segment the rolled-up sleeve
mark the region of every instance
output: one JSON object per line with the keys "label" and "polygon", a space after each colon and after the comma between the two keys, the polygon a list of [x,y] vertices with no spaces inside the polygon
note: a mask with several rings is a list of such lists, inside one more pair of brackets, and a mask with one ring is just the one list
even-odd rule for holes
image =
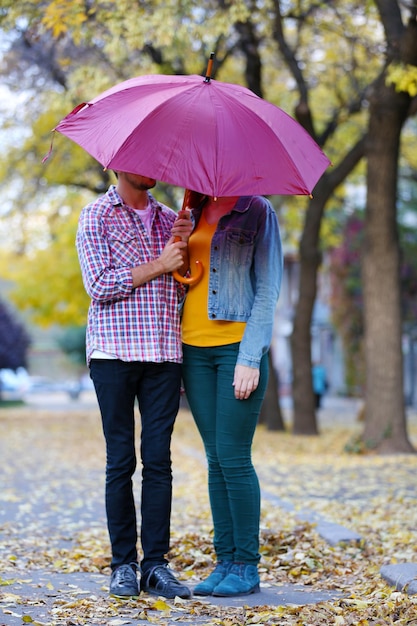
{"label": "rolled-up sleeve", "polygon": [[85,290],[93,300],[101,302],[114,301],[129,297],[133,288],[131,266],[115,266],[113,262],[109,243],[103,232],[104,227],[100,219],[88,207],[81,213],[76,240],[76,244]]}

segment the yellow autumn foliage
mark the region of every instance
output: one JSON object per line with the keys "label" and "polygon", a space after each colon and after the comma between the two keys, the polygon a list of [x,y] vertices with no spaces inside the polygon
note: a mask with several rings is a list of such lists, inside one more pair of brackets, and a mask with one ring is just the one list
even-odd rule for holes
{"label": "yellow autumn foliage", "polygon": [[387,80],[386,78],[387,85],[393,85],[396,91],[408,93],[410,97],[415,97],[417,94],[417,66],[408,64],[402,64],[396,63],[389,66],[387,70]]}
{"label": "yellow autumn foliage", "polygon": [[78,213],[74,211],[56,225],[53,241],[45,248],[37,250],[30,254],[20,255],[10,252],[3,260],[3,266],[7,263],[8,270],[7,274],[9,279],[14,286],[9,293],[10,298],[19,310],[28,312],[35,323],[46,328],[52,324],[67,325],[81,325],[85,324],[89,301],[83,286],[75,246],[75,237]]}

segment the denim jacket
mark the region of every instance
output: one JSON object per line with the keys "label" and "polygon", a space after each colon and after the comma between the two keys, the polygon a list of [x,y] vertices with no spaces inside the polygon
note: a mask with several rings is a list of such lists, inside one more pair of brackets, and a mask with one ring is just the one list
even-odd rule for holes
{"label": "denim jacket", "polygon": [[[241,196],[232,211],[220,218],[211,244],[208,307],[208,314],[210,319],[246,322],[246,326],[240,346],[237,364],[259,367],[261,358],[268,350],[271,343],[275,311],[280,289],[283,267],[282,245],[277,217],[272,205],[266,198],[259,196]],[[202,209],[193,209],[193,218],[198,224]]]}

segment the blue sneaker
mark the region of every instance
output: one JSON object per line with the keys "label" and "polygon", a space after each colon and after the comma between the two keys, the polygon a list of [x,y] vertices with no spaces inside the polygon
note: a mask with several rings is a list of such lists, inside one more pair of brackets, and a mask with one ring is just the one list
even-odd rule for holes
{"label": "blue sneaker", "polygon": [[207,596],[211,595],[216,586],[224,579],[229,571],[230,567],[232,566],[232,562],[226,561],[219,561],[214,569],[209,576],[197,585],[194,589],[194,595]]}
{"label": "blue sneaker", "polygon": [[135,597],[139,597],[139,587],[136,572],[137,564],[127,565],[122,565],[115,569],[111,575],[109,592],[111,596],[122,598]]}
{"label": "blue sneaker", "polygon": [[241,563],[233,563],[230,568],[228,573],[224,579],[214,588],[212,595],[220,597],[230,597],[246,595],[259,592],[260,590],[259,583],[260,581],[257,566]]}

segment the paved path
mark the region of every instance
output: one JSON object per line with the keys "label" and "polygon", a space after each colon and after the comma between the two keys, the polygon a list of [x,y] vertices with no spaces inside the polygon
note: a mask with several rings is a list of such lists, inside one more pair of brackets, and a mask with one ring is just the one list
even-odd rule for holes
{"label": "paved path", "polygon": [[[13,439],[0,441],[0,456],[2,460],[0,508],[0,563],[12,560],[9,537],[20,537],[22,546],[28,544],[28,552],[33,550],[35,544],[39,546],[39,561],[29,562],[24,572],[13,578],[9,568],[5,574],[0,573],[0,626],[16,626],[30,619],[49,625],[79,623],[69,621],[67,612],[61,617],[62,605],[70,607],[71,603],[96,602],[98,612],[103,604],[108,612],[107,577],[96,573],[80,572],[60,573],[56,563],[54,568],[42,567],[42,556],[49,551],[65,550],[72,546],[75,534],[85,532],[92,536],[102,533],[105,526],[103,491],[102,459],[87,475],[82,475],[83,433],[81,427],[77,444],[80,457],[63,463],[61,454],[65,447],[65,434],[72,431],[71,423],[65,425],[59,445],[53,450],[48,449],[48,431],[45,429],[44,458],[35,455],[36,441],[30,442],[33,434],[26,424],[20,432],[16,421],[10,435]],[[222,607],[306,605],[340,597],[340,591],[315,590],[301,585],[263,585],[260,594],[235,599],[209,598],[202,605],[210,608],[213,616],[220,615]],[[93,392],[83,392],[78,400],[70,401],[64,392],[48,395],[34,394],[26,399],[35,423],[38,418],[38,428],[42,427],[45,411],[47,415],[55,415],[58,422],[60,411],[89,416],[97,410]],[[315,522],[317,531],[331,546],[341,542],[360,541],[360,534],[323,518],[312,510],[297,509],[298,519]],[[340,399],[327,400],[321,414],[322,423],[336,419],[355,421],[360,402]],[[275,494],[274,481],[279,484],[281,479],[278,468],[272,481],[270,473],[261,471],[263,499],[285,511],[295,511],[297,493],[289,500]],[[121,608],[113,619],[99,614],[85,623],[89,626],[131,624],[148,624],[150,620],[137,612],[133,622],[131,607],[127,607],[125,617]],[[408,564],[401,571],[387,568],[382,573],[391,585],[409,585],[416,575],[417,565]],[[184,607],[181,614],[164,618],[163,624],[193,623],[207,624],[208,608],[200,617],[196,608],[192,617]],[[204,464],[203,452],[185,447],[180,452],[192,463]],[[331,496],[342,501],[350,495],[345,491]],[[80,486],[84,493],[89,492],[88,500],[80,500]],[[11,457],[11,450],[20,451],[20,456]],[[417,593],[411,585],[410,592]]]}

